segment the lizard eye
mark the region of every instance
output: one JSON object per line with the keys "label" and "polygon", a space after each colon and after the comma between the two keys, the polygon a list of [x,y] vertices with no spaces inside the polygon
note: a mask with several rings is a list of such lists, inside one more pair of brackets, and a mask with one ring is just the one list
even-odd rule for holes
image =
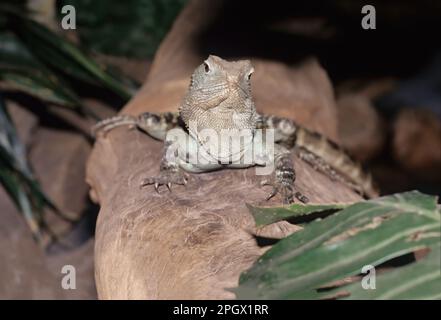
{"label": "lizard eye", "polygon": [[251,75],[254,73],[254,69],[251,69],[248,73],[246,77],[248,81],[249,80],[251,79]]}
{"label": "lizard eye", "polygon": [[205,72],[208,73],[210,72],[210,67],[208,63],[206,62],[204,62],[204,64]]}

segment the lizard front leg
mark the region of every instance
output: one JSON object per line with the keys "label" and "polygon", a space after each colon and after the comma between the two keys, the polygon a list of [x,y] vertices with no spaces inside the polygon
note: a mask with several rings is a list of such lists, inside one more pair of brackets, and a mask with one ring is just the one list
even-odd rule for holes
{"label": "lizard front leg", "polygon": [[169,141],[165,141],[164,147],[164,151],[160,166],[160,172],[158,176],[146,178],[141,183],[141,187],[149,185],[154,185],[156,191],[159,193],[159,187],[162,185],[168,186],[167,187],[170,192],[172,184],[183,185],[187,184],[188,177],[183,171],[180,167],[178,163],[178,155],[176,150],[171,150],[173,147],[173,142]]}
{"label": "lizard front leg", "polygon": [[288,204],[294,202],[294,197],[304,203],[306,203],[310,200],[300,192],[295,190],[295,183],[296,175],[292,159],[292,155],[290,151],[284,147],[279,145],[275,145],[274,154],[274,159],[275,171],[272,178],[272,181],[263,181],[261,185],[271,185],[273,188],[267,199],[268,200],[277,194],[281,195],[283,203]]}
{"label": "lizard front leg", "polygon": [[156,114],[148,112],[144,112],[137,116],[125,115],[120,115],[99,121],[92,128],[92,135],[95,137],[101,134],[104,135],[115,128],[122,126],[129,126],[129,128],[137,128],[154,138],[160,140],[164,140],[168,131],[177,127],[182,126],[178,113],[174,112],[168,112]]}

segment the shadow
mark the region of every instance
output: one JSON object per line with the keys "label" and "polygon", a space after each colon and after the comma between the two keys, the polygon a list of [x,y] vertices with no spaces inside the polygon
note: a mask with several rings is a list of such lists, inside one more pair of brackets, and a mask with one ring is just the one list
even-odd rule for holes
{"label": "shadow", "polygon": [[258,246],[260,247],[271,246],[276,244],[280,239],[266,237],[258,236],[254,235],[254,237]]}
{"label": "shadow", "polygon": [[377,28],[373,30],[364,30],[361,26],[363,1],[289,1],[275,0],[271,2],[244,0],[242,1],[227,1],[199,40],[199,51],[205,55],[214,53],[225,58],[234,58],[245,56],[276,60],[291,64],[298,62],[307,57],[316,56],[335,82],[354,77],[398,76],[402,77],[412,75],[433,58],[435,50],[440,47],[440,42],[435,40],[433,31],[439,29],[438,18],[432,10],[440,9],[440,5],[431,2],[393,1],[387,4],[373,2],[377,10]]}
{"label": "shadow", "polygon": [[61,236],[56,240],[49,244],[46,248],[46,253],[50,255],[55,255],[62,254],[79,247],[90,239],[95,236],[96,221],[98,216],[99,210],[99,206],[91,202],[87,196],[84,202],[88,202],[86,208],[80,215],[81,218],[76,222],[72,224],[70,231],[66,234]]}

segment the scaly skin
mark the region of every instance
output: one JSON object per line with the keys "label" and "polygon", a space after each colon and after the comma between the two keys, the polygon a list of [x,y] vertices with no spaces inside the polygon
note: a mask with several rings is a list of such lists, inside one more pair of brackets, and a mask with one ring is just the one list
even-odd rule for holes
{"label": "scaly skin", "polygon": [[[337,145],[324,137],[299,126],[291,120],[267,115],[260,115],[256,112],[251,93],[250,77],[254,70],[248,60],[229,62],[212,55],[193,72],[190,87],[178,111],[159,114],[144,113],[136,117],[123,115],[100,121],[93,129],[94,134],[105,133],[118,126],[125,125],[138,128],[156,139],[165,141],[164,154],[160,167],[160,172],[158,176],[145,179],[141,185],[153,185],[157,191],[160,185],[164,185],[171,189],[172,184],[186,185],[187,181],[187,172],[197,173],[228,168],[243,168],[255,165],[264,166],[268,164],[268,159],[274,159],[275,169],[271,181],[265,181],[264,185],[271,184],[273,188],[268,199],[279,193],[284,203],[291,203],[296,198],[305,203],[309,199],[294,189],[296,176],[290,150],[295,150],[300,158],[312,165],[316,169],[328,175],[331,179],[342,181],[364,196],[372,197],[377,195],[370,177],[362,171],[360,165],[356,163]],[[242,146],[237,154],[228,149],[213,155],[210,142],[201,133],[205,129],[209,129],[221,136],[225,132],[244,129],[250,131],[252,143],[257,129],[275,129],[275,147],[272,155],[261,145],[254,146],[257,155],[251,163],[223,162],[225,158],[242,159],[248,147],[246,144]],[[210,163],[196,163],[188,161],[194,156],[210,159]],[[174,136],[177,140],[169,141],[168,136]]]}

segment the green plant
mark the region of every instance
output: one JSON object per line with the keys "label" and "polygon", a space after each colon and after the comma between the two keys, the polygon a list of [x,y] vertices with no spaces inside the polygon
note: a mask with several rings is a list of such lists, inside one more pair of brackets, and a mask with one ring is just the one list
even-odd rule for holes
{"label": "green plant", "polygon": [[[61,107],[74,109],[82,114],[98,118],[92,110],[83,104],[81,96],[83,88],[95,89],[99,87],[120,97],[122,101],[126,101],[132,96],[138,85],[128,78],[96,62],[83,50],[33,20],[31,13],[26,10],[25,1],[5,1],[0,4],[0,84],[3,89],[17,91],[37,98],[45,103]],[[26,158],[25,148],[18,138],[15,128],[8,114],[3,95],[0,94],[0,182],[24,216],[30,228],[36,239],[41,240],[44,231],[54,236],[45,222],[43,209],[48,208],[65,219],[71,220],[66,214],[61,212],[51,201],[40,187]]]}
{"label": "green plant", "polygon": [[64,106],[82,108],[81,100],[72,85],[75,81],[91,86],[100,86],[117,94],[124,100],[128,100],[136,90],[137,86],[133,81],[123,76],[109,73],[106,66],[98,64],[80,49],[68,41],[57,35],[42,25],[34,21],[20,9],[6,5],[0,5],[0,21],[2,21],[0,32],[0,78],[12,87],[20,90],[49,102]]}
{"label": "green plant", "polygon": [[[414,191],[346,205],[295,205],[283,208],[267,208],[249,207],[258,224],[265,224],[288,218],[305,218],[313,213],[331,208],[335,213],[325,218],[319,218],[304,224],[304,229],[278,242],[257,261],[252,268],[241,275],[239,287],[235,289],[238,299],[322,299],[337,298],[360,299],[441,299],[440,242],[440,210],[436,197],[422,194]],[[374,265],[380,271],[376,278],[377,290],[363,290],[358,277],[364,265]],[[386,262],[420,250],[430,250],[426,256],[403,266],[392,268],[382,268]],[[356,276],[350,285],[341,280]]]}
{"label": "green plant", "polygon": [[114,0],[98,0],[93,1],[83,0],[61,0],[60,7],[67,4],[72,5],[76,8],[78,31],[81,43],[92,49],[102,53],[114,55],[121,55],[127,57],[144,58],[153,55],[172,23],[178,13],[188,0],[128,0],[124,1]]}
{"label": "green plant", "polygon": [[68,221],[72,221],[72,219],[64,213],[59,210],[43,192],[33,174],[30,166],[27,160],[24,147],[18,137],[15,129],[7,112],[2,96],[0,96],[0,181],[13,200],[15,204],[23,214],[28,225],[34,236],[39,242],[42,238],[42,228],[50,233],[43,218],[43,211],[44,207],[48,207],[59,216]]}

